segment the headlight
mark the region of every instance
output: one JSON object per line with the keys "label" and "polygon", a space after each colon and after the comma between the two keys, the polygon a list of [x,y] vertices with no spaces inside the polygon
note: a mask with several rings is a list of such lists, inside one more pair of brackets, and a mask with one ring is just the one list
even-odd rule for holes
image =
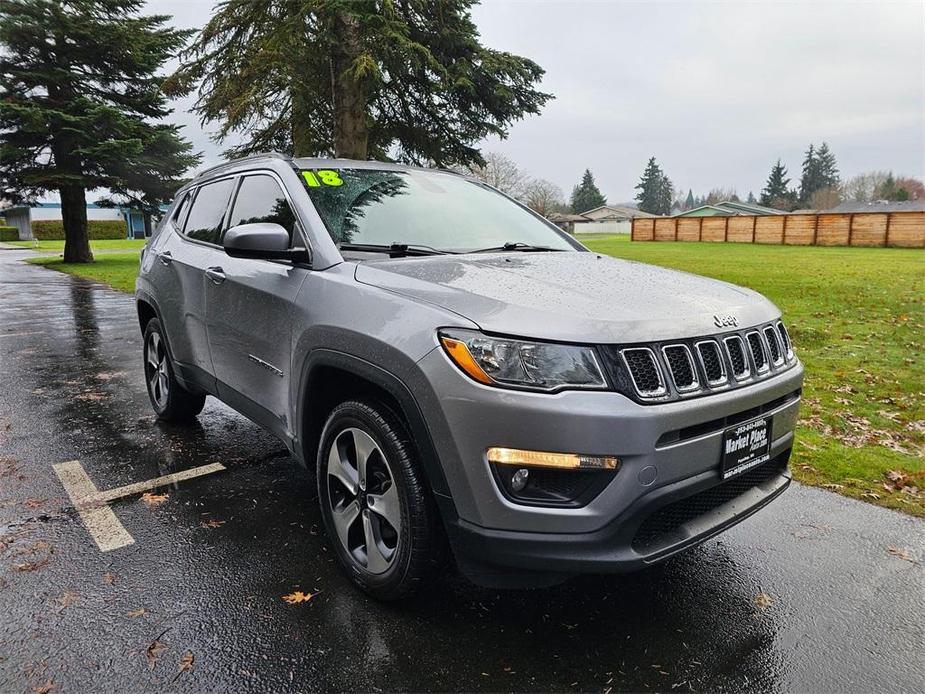
{"label": "headlight", "polygon": [[545,391],[552,391],[565,388],[606,389],[606,383],[592,347],[542,343],[487,336],[474,331],[448,330],[439,333],[441,344],[452,361],[463,371],[475,380],[484,384],[506,386]]}

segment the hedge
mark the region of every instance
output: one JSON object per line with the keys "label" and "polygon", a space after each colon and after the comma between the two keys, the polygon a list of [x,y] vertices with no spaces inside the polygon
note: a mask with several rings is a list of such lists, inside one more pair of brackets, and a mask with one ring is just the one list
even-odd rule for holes
{"label": "hedge", "polygon": [[0,226],[0,242],[15,241],[19,241],[19,235],[17,227],[7,226]]}
{"label": "hedge", "polygon": [[[88,231],[90,240],[113,239],[124,239],[127,235],[126,222],[119,220],[88,220]],[[40,240],[65,240],[63,222],[59,220],[41,220],[32,222],[33,235]]]}

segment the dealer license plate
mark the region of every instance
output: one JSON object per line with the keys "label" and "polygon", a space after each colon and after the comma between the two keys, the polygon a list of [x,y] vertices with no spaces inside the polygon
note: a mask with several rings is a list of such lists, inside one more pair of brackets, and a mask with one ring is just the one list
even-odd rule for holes
{"label": "dealer license plate", "polygon": [[724,480],[743,473],[761,464],[769,459],[771,427],[772,417],[762,417],[738,425],[725,431],[723,439],[723,450],[721,468],[721,475]]}

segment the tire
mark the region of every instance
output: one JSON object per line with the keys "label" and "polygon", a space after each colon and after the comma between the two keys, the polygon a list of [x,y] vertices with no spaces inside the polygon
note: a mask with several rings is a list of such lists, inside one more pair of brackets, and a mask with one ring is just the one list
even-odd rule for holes
{"label": "tire", "polygon": [[326,531],[347,574],[361,590],[380,600],[396,600],[412,596],[442,564],[445,541],[435,505],[417,462],[417,453],[401,419],[386,406],[378,402],[346,401],[334,408],[323,427],[317,460],[318,495]]}
{"label": "tire", "polygon": [[152,318],[145,327],[143,349],[145,381],[151,405],[159,419],[169,422],[190,422],[203,410],[206,394],[195,394],[188,391],[177,381],[164,334],[158,319]]}

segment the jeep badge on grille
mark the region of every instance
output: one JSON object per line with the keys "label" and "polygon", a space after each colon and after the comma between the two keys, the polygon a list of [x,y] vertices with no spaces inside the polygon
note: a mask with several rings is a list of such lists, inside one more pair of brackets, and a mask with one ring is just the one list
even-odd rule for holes
{"label": "jeep badge on grille", "polygon": [[714,324],[718,327],[737,327],[738,323],[736,317],[732,315],[713,315]]}

